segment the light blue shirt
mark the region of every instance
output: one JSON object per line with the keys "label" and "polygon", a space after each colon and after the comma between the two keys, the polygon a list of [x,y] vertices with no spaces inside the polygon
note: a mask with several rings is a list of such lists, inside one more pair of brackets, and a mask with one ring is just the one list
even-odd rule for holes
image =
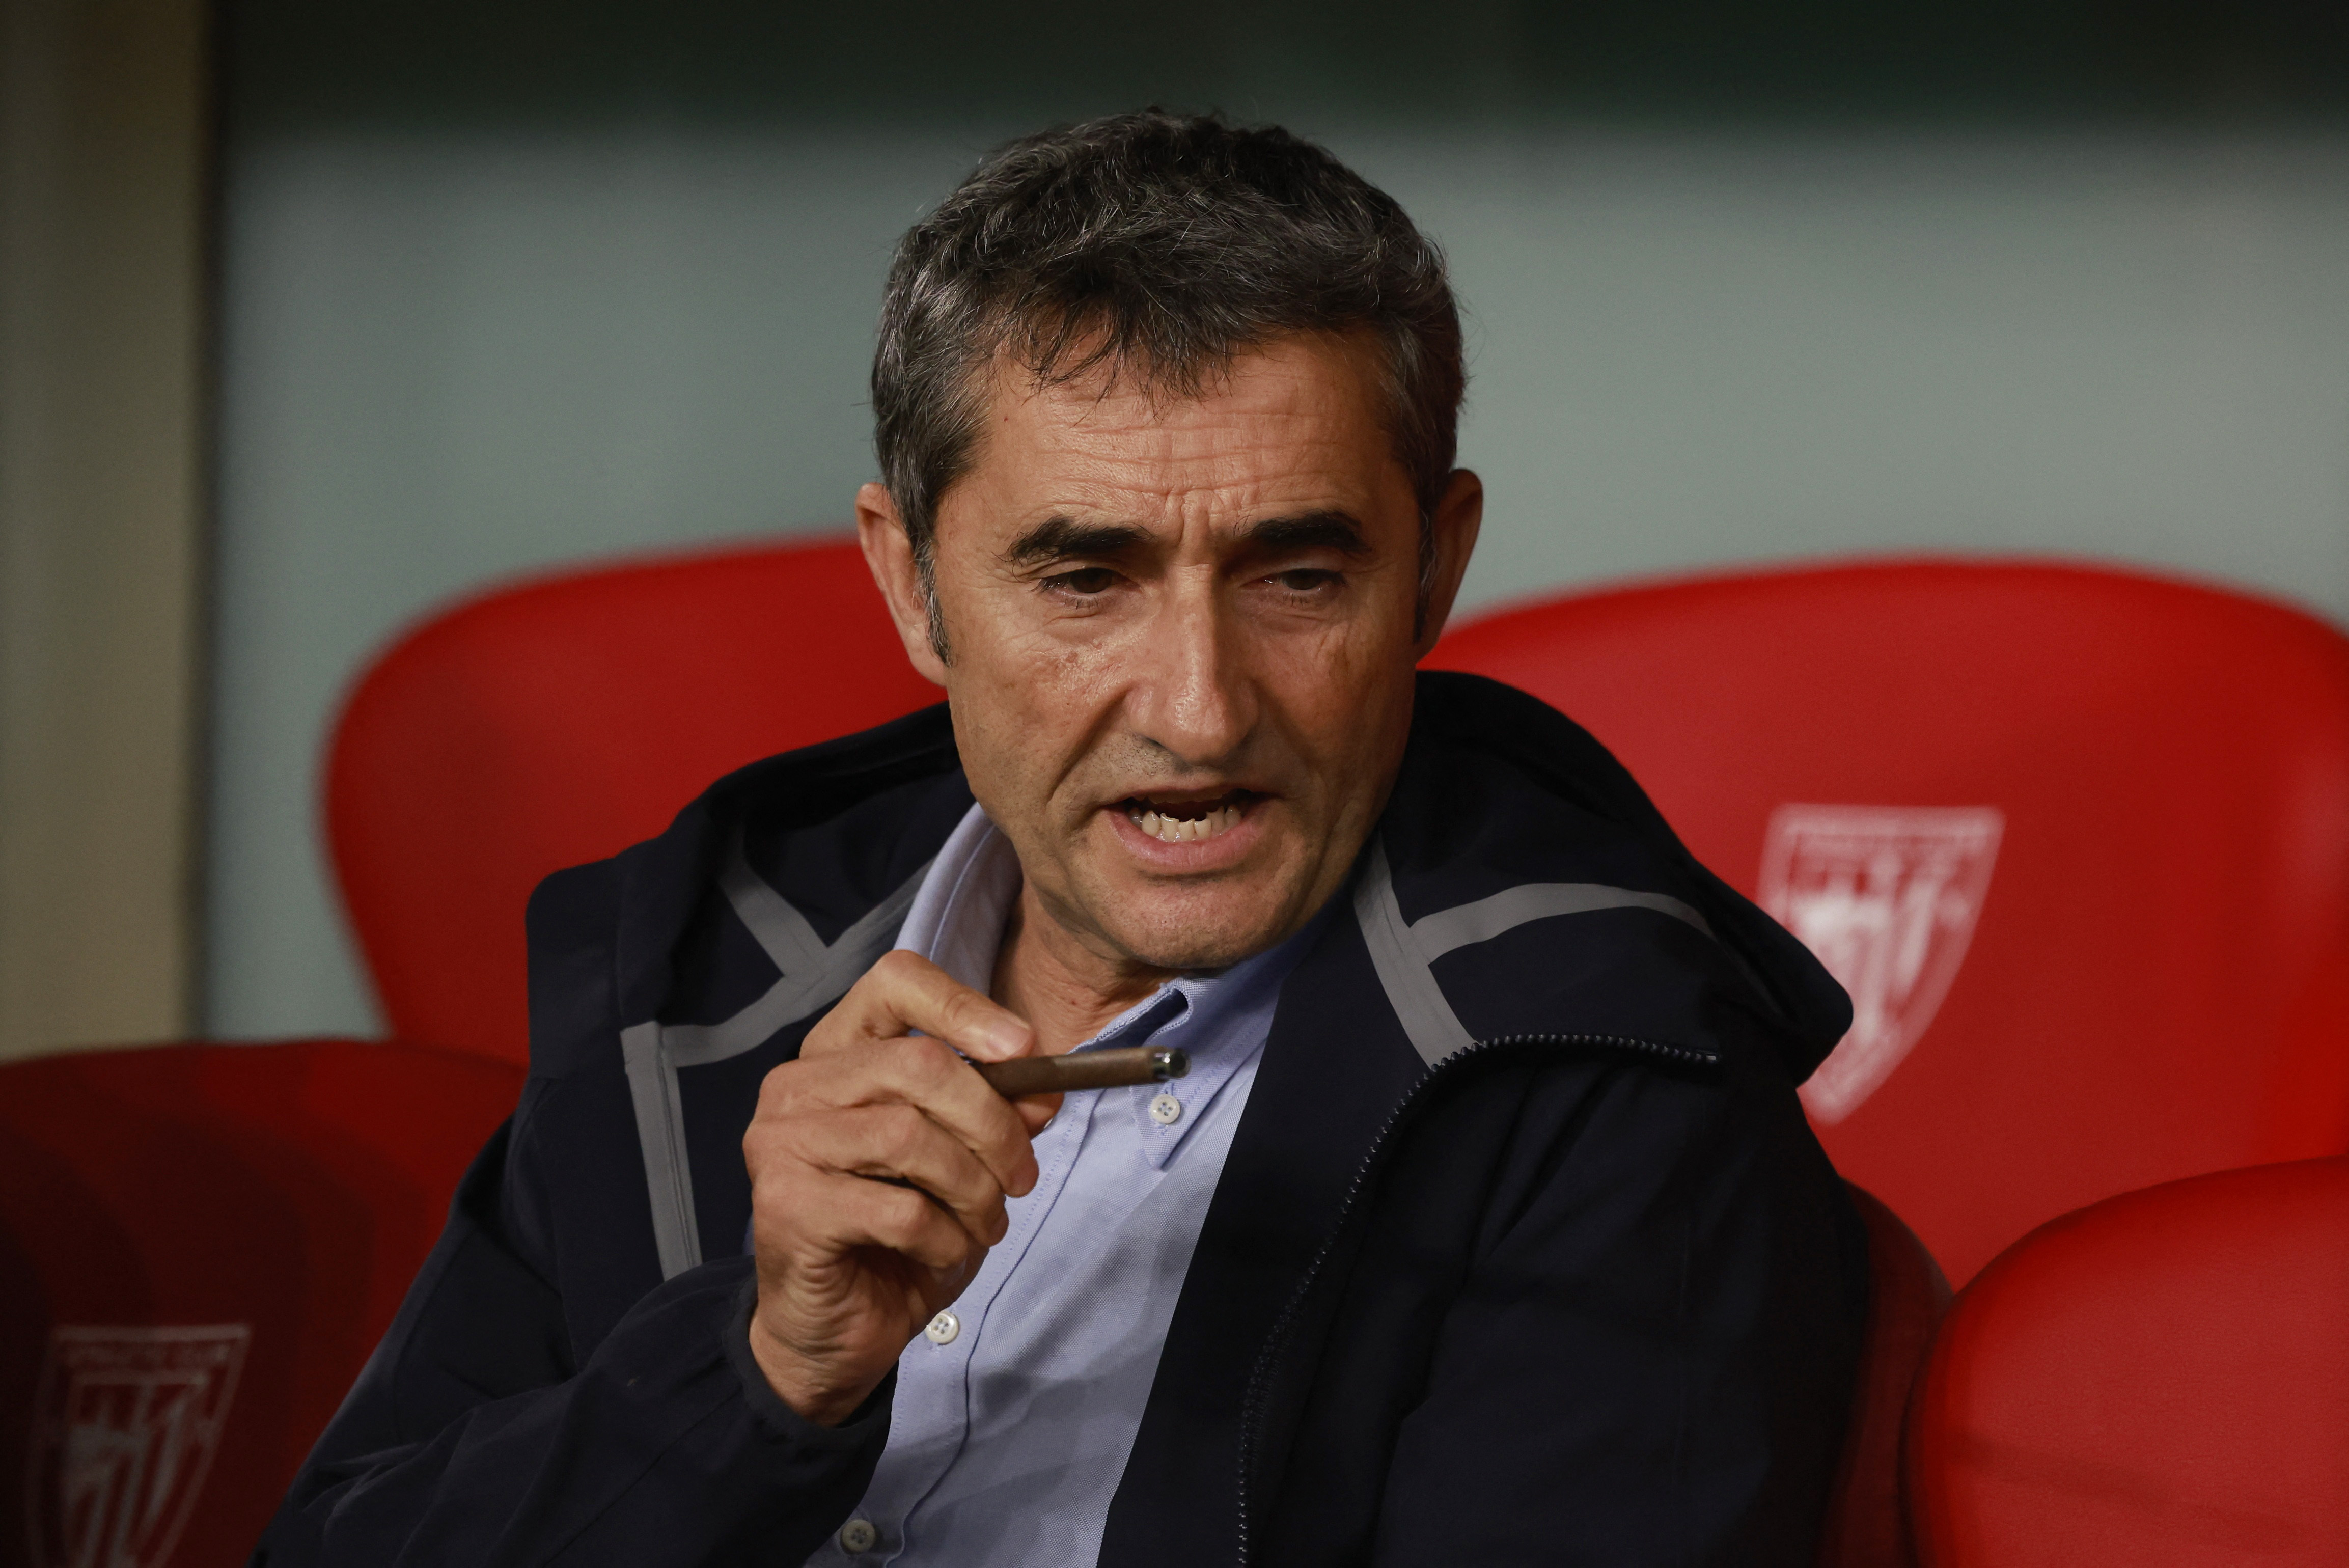
{"label": "light blue shirt", "polygon": [[[808,1561],[813,1565],[896,1563],[907,1568],[1071,1568],[1096,1563],[1102,1532],[1149,1395],[1166,1329],[1263,1049],[1281,982],[1309,939],[1311,931],[1216,975],[1170,981],[1077,1049],[1154,1043],[1185,1049],[1189,1075],[1164,1085],[1072,1094],[1034,1143],[1040,1179],[1030,1195],[1009,1201],[1009,1231],[961,1294],[901,1356],[886,1449],[853,1519]],[[1023,886],[1010,845],[975,805],[938,855],[916,896],[898,940],[980,992],[988,991],[1007,919]]]}

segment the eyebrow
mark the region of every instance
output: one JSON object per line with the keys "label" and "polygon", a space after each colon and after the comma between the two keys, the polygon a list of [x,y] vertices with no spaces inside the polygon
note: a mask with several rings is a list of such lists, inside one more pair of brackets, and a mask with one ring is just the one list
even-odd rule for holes
{"label": "eyebrow", "polygon": [[1076,556],[1116,556],[1147,541],[1146,530],[1129,524],[1082,524],[1065,516],[1050,517],[1020,535],[1005,551],[1004,559],[1012,566],[1029,566]]}
{"label": "eyebrow", "polygon": [[[1148,542],[1148,531],[1130,524],[1081,523],[1057,514],[1041,522],[1018,537],[1004,552],[1008,564],[1024,566],[1074,557],[1114,556]],[[1240,531],[1238,543],[1267,553],[1329,548],[1352,558],[1369,555],[1370,549],[1360,523],[1343,512],[1330,511],[1262,520]]]}
{"label": "eyebrow", "polygon": [[1240,537],[1245,543],[1260,551],[1274,552],[1319,549],[1330,549],[1350,557],[1361,557],[1371,553],[1360,523],[1343,512],[1329,511],[1261,521],[1244,530]]}

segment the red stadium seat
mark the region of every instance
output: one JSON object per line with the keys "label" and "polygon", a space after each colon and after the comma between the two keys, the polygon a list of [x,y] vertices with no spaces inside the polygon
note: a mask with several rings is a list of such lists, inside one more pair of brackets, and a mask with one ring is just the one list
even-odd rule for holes
{"label": "red stadium seat", "polygon": [[383,1330],[433,1240],[466,1161],[517,1099],[521,1072],[476,1058],[367,1042],[314,1041],[264,1046],[179,1046],[76,1054],[0,1065],[0,1542],[33,1545],[35,1563],[165,1563],[182,1568],[240,1563]]}
{"label": "red stadium seat", "polygon": [[1903,1433],[1913,1392],[1951,1298],[1951,1288],[1930,1253],[1895,1213],[1864,1189],[1846,1184],[1868,1231],[1870,1294],[1852,1412],[1818,1552],[1818,1568],[1912,1568],[1903,1490]]}
{"label": "red stadium seat", "polygon": [[1715,576],[1563,597],[1490,616],[1454,630],[1426,662],[1492,675],[1536,693],[1579,720],[1626,763],[1697,855],[1809,940],[1855,994],[1859,1023],[1805,1095],[1837,1167],[1897,1209],[1960,1282],[2035,1224],[2113,1194],[2213,1169],[2349,1151],[2349,639],[2307,615],[2240,595],[2119,572],[2055,566],[1921,561]]}
{"label": "red stadium seat", "polygon": [[1993,1262],[1965,1293],[1946,1322],[1916,1406],[1909,1444],[1916,1538],[1924,1568],[2168,1568],[2248,1563],[2280,1568],[2335,1568],[2349,1558],[2349,1159],[2334,1158],[2219,1173],[2119,1197],[2046,1225]]}
{"label": "red stadium seat", "polygon": [[911,668],[853,541],[733,549],[570,572],[492,592],[436,616],[386,651],[354,690],[336,729],[326,777],[329,839],[346,904],[395,1036],[519,1062],[527,1056],[523,913],[531,888],[552,870],[609,855],[660,831],[678,809],[725,772],[773,753],[864,729],[939,699]]}
{"label": "red stadium seat", "polygon": [[328,825],[349,909],[396,1032],[457,1049],[351,1040],[81,1053],[0,1067],[0,1542],[31,1542],[40,1562],[239,1563],[389,1320],[439,1231],[462,1168],[518,1099],[525,1057],[522,907],[539,877],[651,835],[714,777],[763,754],[869,726],[936,698],[907,663],[854,545],[825,541],[578,572],[490,595],[440,616],[391,649],[351,695],[329,759]]}
{"label": "red stadium seat", "polygon": [[368,1204],[362,1329],[369,1346],[386,1327],[441,1226],[459,1177],[520,1099],[523,1075],[519,1066],[467,1054],[387,1042],[323,1039],[264,1045],[181,1045],[71,1056],[60,1060],[128,1105],[203,1123],[233,1140],[278,1140],[333,1170],[336,1179]]}

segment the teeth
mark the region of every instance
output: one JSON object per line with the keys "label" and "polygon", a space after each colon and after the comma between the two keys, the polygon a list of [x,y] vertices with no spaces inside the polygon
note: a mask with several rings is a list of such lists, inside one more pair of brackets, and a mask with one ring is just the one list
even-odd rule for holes
{"label": "teeth", "polygon": [[1197,816],[1181,817],[1149,808],[1129,808],[1129,816],[1143,833],[1167,843],[1192,842],[1214,838],[1238,824],[1244,813],[1238,805],[1227,805],[1209,810]]}

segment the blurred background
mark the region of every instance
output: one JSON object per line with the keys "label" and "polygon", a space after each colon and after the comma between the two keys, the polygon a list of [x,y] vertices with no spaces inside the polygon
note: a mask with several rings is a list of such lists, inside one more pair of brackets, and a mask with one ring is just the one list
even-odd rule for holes
{"label": "blurred background", "polygon": [[378,1032],[319,846],[317,764],[339,698],[386,639],[450,596],[552,564],[705,541],[839,529],[872,466],[863,380],[890,244],[991,144],[1043,124],[1154,102],[1276,120],[1319,139],[1398,197],[1449,250],[1471,318],[1472,382],[1463,447],[1492,498],[1466,604],[1696,566],[1868,552],[2015,553],[2137,563],[2247,587],[2349,621],[2349,11],[2308,0],[1533,3],[1088,5],[630,3],[0,0],[0,1054],[200,1033],[234,1038]]}

